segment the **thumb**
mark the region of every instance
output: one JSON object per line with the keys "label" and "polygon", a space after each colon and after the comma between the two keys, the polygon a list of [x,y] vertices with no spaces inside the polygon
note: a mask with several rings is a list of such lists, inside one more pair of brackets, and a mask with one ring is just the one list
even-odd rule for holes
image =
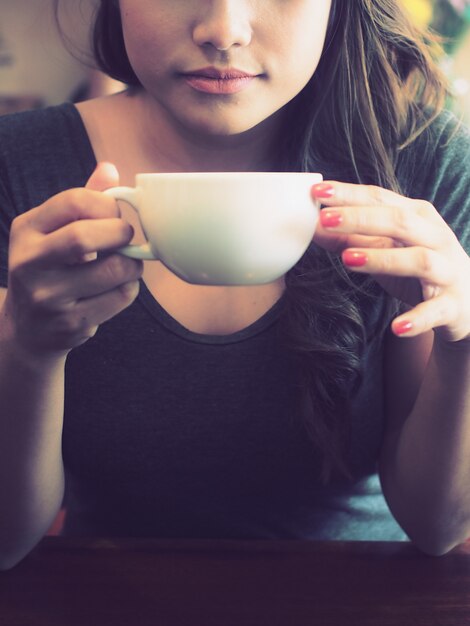
{"label": "thumb", "polygon": [[[85,185],[86,189],[100,192],[112,187],[119,186],[119,173],[116,166],[114,164],[107,162],[99,162]],[[98,257],[96,251],[85,255],[78,261],[82,263],[95,260]]]}
{"label": "thumb", "polygon": [[87,189],[95,191],[103,191],[109,188],[114,187],[119,185],[119,173],[116,166],[114,164],[107,162],[99,162],[94,171],[88,180],[85,187]]}

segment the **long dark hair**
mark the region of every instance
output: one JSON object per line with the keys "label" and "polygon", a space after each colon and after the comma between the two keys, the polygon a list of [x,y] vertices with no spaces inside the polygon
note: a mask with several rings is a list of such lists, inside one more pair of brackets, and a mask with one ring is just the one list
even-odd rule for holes
{"label": "long dark hair", "polygon": [[[416,28],[401,8],[399,0],[332,0],[330,20],[323,55],[314,76],[301,93],[285,107],[285,132],[279,143],[279,169],[298,171],[322,171],[326,176],[352,182],[377,185],[400,191],[396,173],[397,161],[401,151],[411,144],[441,112],[446,98],[445,82],[433,58],[432,50],[437,44],[430,34]],[[369,329],[366,318],[367,300],[388,300],[369,280],[349,275],[335,256],[312,246],[288,276],[282,327],[285,339],[299,361],[303,379],[301,397],[306,426],[321,460],[321,476],[325,482],[336,473],[348,474],[349,406],[351,397],[361,378],[361,357],[372,332],[382,334],[394,304],[385,302],[382,327]],[[94,25],[93,44],[96,62],[105,73],[131,86],[139,87],[139,81],[131,66],[125,50],[118,0],[100,0]]]}
{"label": "long dark hair", "polygon": [[[331,19],[324,52],[315,74],[303,92],[286,107],[286,123],[289,130],[281,150],[285,169],[323,172],[326,177],[357,183],[378,185],[401,193],[410,182],[397,179],[397,165],[404,152],[419,138],[425,138],[427,129],[443,110],[448,93],[446,82],[433,57],[440,49],[438,38],[413,26],[398,0],[333,0]],[[382,337],[400,304],[384,294],[373,281],[360,275],[347,273],[337,257],[313,246],[287,277],[286,301],[284,327],[289,343],[301,362],[305,422],[309,433],[322,458],[322,477],[325,482],[335,473],[351,476],[348,455],[351,427],[349,416],[350,400],[363,375],[361,357],[368,342]],[[381,322],[373,328],[366,322],[370,304],[381,300]]]}

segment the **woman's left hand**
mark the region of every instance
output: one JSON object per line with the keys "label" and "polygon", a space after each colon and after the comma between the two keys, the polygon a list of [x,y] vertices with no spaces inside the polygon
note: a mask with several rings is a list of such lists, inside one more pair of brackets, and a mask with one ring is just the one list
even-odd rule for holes
{"label": "woman's left hand", "polygon": [[470,338],[470,258],[446,222],[429,202],[407,198],[379,187],[326,181],[312,187],[312,196],[323,205],[314,241],[323,248],[340,253],[345,266],[354,272],[369,273],[391,295],[411,306],[410,310],[393,320],[392,329],[396,335],[415,336],[433,329],[446,341],[454,342]]}

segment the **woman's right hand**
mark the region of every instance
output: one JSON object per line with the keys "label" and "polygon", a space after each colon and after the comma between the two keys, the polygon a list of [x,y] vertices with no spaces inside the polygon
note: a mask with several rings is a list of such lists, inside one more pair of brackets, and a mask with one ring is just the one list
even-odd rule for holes
{"label": "woman's right hand", "polygon": [[[9,329],[9,336],[29,355],[37,357],[65,356],[70,350],[82,344],[94,335],[100,324],[111,318],[131,304],[138,294],[142,263],[111,251],[129,243],[133,235],[133,228],[120,216],[116,201],[99,192],[119,184],[119,176],[115,167],[107,163],[100,163],[84,188],[68,190],[58,194],[39,206],[17,217],[13,222],[10,236],[8,293],[3,308],[3,317]],[[111,253],[97,259],[97,252],[107,252]]]}

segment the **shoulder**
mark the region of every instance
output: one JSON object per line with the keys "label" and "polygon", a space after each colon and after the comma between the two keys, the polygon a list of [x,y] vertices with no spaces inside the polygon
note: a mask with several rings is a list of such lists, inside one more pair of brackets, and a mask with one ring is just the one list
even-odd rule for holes
{"label": "shoulder", "polygon": [[413,143],[402,151],[398,161],[397,174],[404,194],[410,197],[424,199],[432,203],[452,228],[468,252],[470,245],[470,131],[467,125],[449,111],[444,111]]}
{"label": "shoulder", "polygon": [[[56,133],[66,120],[72,118],[74,106],[69,103],[65,103],[57,106],[31,110],[5,115],[0,117],[0,134],[2,141],[14,140],[18,141],[25,140],[31,141],[35,138],[40,139],[41,136],[50,132]],[[0,149],[5,146],[1,143]]]}
{"label": "shoulder", "polygon": [[8,115],[0,117],[0,185],[9,198],[8,204],[12,205],[12,210],[17,214],[39,204],[49,197],[67,188],[83,185],[94,167],[94,156],[84,127],[75,106],[69,103],[62,105]]}
{"label": "shoulder", "polygon": [[84,129],[77,111],[74,105],[70,103],[65,103],[61,105],[7,115],[0,118],[0,158],[10,160],[16,154],[21,153],[23,159],[29,155],[32,157],[41,156],[48,152],[62,153],[73,142],[83,139]]}
{"label": "shoulder", "polygon": [[470,164],[466,158],[470,151],[470,131],[467,125],[450,111],[443,111],[412,143],[402,150],[399,155],[397,169],[398,175],[405,192],[416,190],[429,194],[436,190],[445,175],[448,175],[450,170],[456,173],[463,173],[465,178],[470,177]]}
{"label": "shoulder", "polygon": [[430,126],[423,134],[423,140],[417,142],[418,151],[422,154],[426,153],[433,165],[432,169],[434,173],[444,170],[448,170],[450,165],[470,177],[470,165],[465,157],[468,157],[470,150],[470,130],[466,123],[448,111],[444,111]]}
{"label": "shoulder", "polygon": [[470,130],[463,120],[455,115],[451,110],[444,110],[439,115],[429,126],[427,130],[422,133],[429,143],[439,148],[444,148],[448,145],[451,146],[454,141],[470,141]]}

